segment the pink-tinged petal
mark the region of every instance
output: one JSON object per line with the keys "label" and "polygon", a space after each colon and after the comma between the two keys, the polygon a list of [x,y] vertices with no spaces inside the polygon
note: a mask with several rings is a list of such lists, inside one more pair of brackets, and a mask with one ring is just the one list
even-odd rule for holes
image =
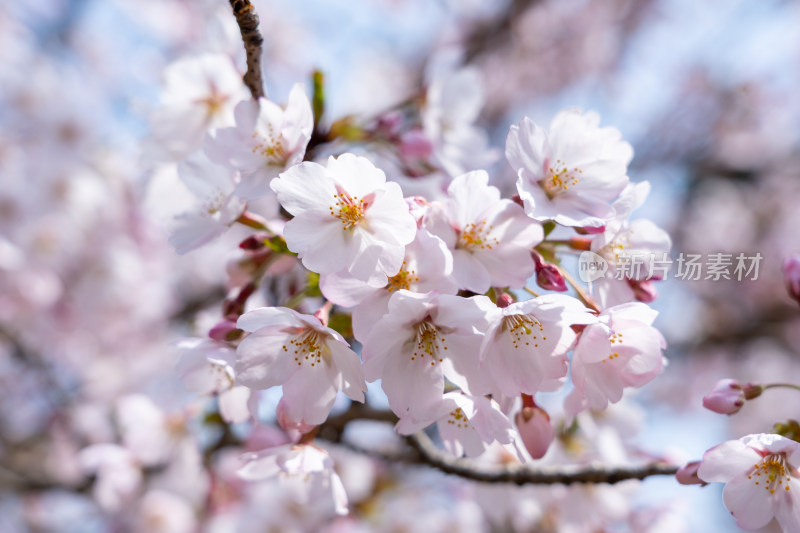
{"label": "pink-tinged petal", "polygon": [[727,482],[723,491],[723,500],[727,509],[731,512],[739,526],[745,529],[757,529],[765,526],[771,521],[775,514],[775,500],[771,496],[769,491],[760,486],[755,484],[753,480],[748,479],[746,474],[741,474]]}
{"label": "pink-tinged petal", "polygon": [[485,266],[471,253],[467,251],[457,249],[453,251],[453,262],[454,270],[453,275],[459,287],[477,293],[483,293],[487,291],[491,285],[491,278]]}
{"label": "pink-tinged petal", "polygon": [[327,177],[325,167],[314,162],[304,162],[288,169],[270,182],[270,187],[276,194],[281,205],[290,213],[296,216],[302,215],[308,212],[330,216],[330,208],[335,202],[335,197],[337,193],[334,182]]}
{"label": "pink-tinged petal", "polygon": [[350,398],[355,401],[364,402],[364,393],[367,389],[360,360],[357,354],[354,352],[343,343],[336,341],[328,341],[327,346],[330,351],[334,366],[341,374],[341,390]]}
{"label": "pink-tinged petal", "polygon": [[309,100],[305,92],[304,84],[296,83],[293,86],[289,94],[283,118],[284,127],[280,134],[288,141],[290,149],[297,150],[301,158],[304,153],[306,145],[311,135],[313,127],[313,114]]}
{"label": "pink-tinged petal", "polygon": [[778,503],[775,514],[778,523],[784,532],[789,532],[800,531],[800,480],[793,477],[788,480],[789,491],[783,488],[779,496],[777,493],[774,495]]}
{"label": "pink-tinged petal", "polygon": [[526,117],[517,125],[511,125],[506,141],[505,155],[514,170],[522,168],[531,169],[542,169],[545,164],[545,148],[547,144],[547,134],[544,129],[535,124],[530,118]]}
{"label": "pink-tinged petal", "polygon": [[345,307],[352,307],[358,305],[374,293],[382,289],[382,287],[375,287],[370,285],[366,282],[350,276],[343,272],[322,275],[319,282],[320,290],[327,299],[338,305]]}
{"label": "pink-tinged petal", "polygon": [[485,171],[477,170],[462,175],[454,179],[449,186],[447,191],[450,198],[447,203],[449,213],[452,219],[461,227],[485,216],[486,211],[492,208],[492,204],[500,201],[500,193],[497,188],[488,185],[489,177]]}
{"label": "pink-tinged petal", "polygon": [[475,430],[469,421],[462,419],[452,424],[448,423],[451,420],[443,420],[438,423],[439,432],[445,449],[451,454],[457,457],[464,455],[468,457],[476,457],[482,454],[485,450],[487,444]]}
{"label": "pink-tinged petal", "polygon": [[229,423],[234,424],[248,420],[251,416],[248,404],[250,398],[251,392],[249,388],[242,386],[235,386],[219,394],[218,401],[219,402],[220,414],[225,421]]}
{"label": "pink-tinged petal", "polygon": [[338,272],[346,269],[359,250],[360,239],[353,239],[353,235],[341,230],[339,221],[333,218],[304,216],[295,218],[287,222],[283,232],[289,249],[297,253],[305,267],[315,272],[322,273]]}
{"label": "pink-tinged petal", "polygon": [[413,356],[410,349],[407,353],[394,354],[386,360],[382,380],[382,387],[387,396],[392,411],[401,418],[409,416],[419,419],[432,418],[436,413],[441,403],[444,390],[444,379],[440,362],[432,362],[430,357]]}
{"label": "pink-tinged petal", "polygon": [[303,323],[287,308],[271,307],[262,307],[251,310],[239,317],[237,321],[237,328],[241,329],[248,332],[254,332],[265,327],[276,328],[281,331],[291,331],[291,328],[302,327]]}
{"label": "pink-tinged petal", "polygon": [[327,173],[352,196],[356,196],[363,199],[376,189],[381,189],[386,183],[385,173],[366,158],[348,153],[336,157],[330,156],[327,162]]}
{"label": "pink-tinged petal", "polygon": [[337,390],[335,384],[337,376],[336,371],[327,365],[323,364],[315,367],[304,366],[290,377],[283,385],[283,398],[285,402],[285,414],[290,420],[307,424],[318,425],[325,421],[336,398]]}
{"label": "pink-tinged petal", "polygon": [[698,470],[698,475],[704,482],[727,482],[740,473],[749,471],[756,464],[760,462],[762,458],[759,453],[738,439],[722,443],[708,450],[704,455],[702,463]]}
{"label": "pink-tinged petal", "polygon": [[256,389],[264,389],[284,383],[296,370],[296,366],[283,349],[288,342],[288,336],[265,333],[252,333],[242,340],[237,348],[237,359],[234,369],[237,383]]}
{"label": "pink-tinged petal", "polygon": [[[431,419],[422,419],[418,420],[411,416],[402,417],[396,424],[395,429],[399,435],[410,435],[430,425],[434,421]],[[439,415],[443,417],[445,413]],[[438,416],[433,418],[439,419],[439,416]]]}
{"label": "pink-tinged petal", "polygon": [[373,290],[373,295],[362,302],[352,311],[352,323],[353,333],[356,339],[363,342],[368,338],[375,325],[385,316],[388,311],[388,303],[392,293],[384,289]]}
{"label": "pink-tinged petal", "polygon": [[417,225],[408,208],[399,185],[394,182],[388,182],[380,189],[375,191],[372,204],[368,208],[366,216],[369,228],[380,239],[402,245],[409,244],[416,237]]}

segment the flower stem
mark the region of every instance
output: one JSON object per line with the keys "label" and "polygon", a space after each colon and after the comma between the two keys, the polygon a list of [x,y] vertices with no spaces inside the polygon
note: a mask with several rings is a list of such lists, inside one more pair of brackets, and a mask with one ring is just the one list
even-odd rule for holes
{"label": "flower stem", "polygon": [[768,384],[763,386],[763,390],[774,388],[787,388],[794,389],[800,391],[800,385],[796,384],[788,383],[774,383]]}
{"label": "flower stem", "polygon": [[586,292],[564,268],[557,267],[564,278],[575,291],[578,298],[584,305],[599,313],[601,311],[599,306]]}

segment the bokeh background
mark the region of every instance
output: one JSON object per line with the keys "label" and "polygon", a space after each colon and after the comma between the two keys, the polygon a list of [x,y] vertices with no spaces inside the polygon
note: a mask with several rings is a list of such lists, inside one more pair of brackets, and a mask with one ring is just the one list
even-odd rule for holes
{"label": "bokeh background", "polygon": [[[680,280],[671,275],[659,286],[657,325],[668,339],[670,367],[637,398],[647,406],[637,442],[658,456],[688,461],[725,439],[768,430],[776,422],[798,417],[798,395],[791,391],[770,391],[730,418],[701,410],[699,401],[718,379],[800,382],[800,308],[787,296],[780,266],[787,255],[800,251],[800,31],[800,2],[783,0],[255,0],[265,41],[263,65],[269,96],[282,103],[295,81],[309,82],[314,68],[325,73],[328,122],[346,116],[371,117],[418,94],[433,59],[455,53],[480,72],[486,101],[478,123],[490,133],[491,145],[502,150],[509,126],[527,115],[545,125],[559,109],[575,106],[600,112],[603,125],[616,126],[636,149],[630,179],[653,184],[649,201],[633,216],[653,219],[673,236],[673,259],[680,253],[762,255],[757,280]],[[242,55],[226,1],[218,0],[43,0],[33,3],[0,1],[0,385],[0,531],[113,531],[92,502],[73,458],[82,444],[112,433],[108,414],[119,397],[135,391],[156,399],[164,413],[186,408],[186,393],[173,374],[172,340],[209,329],[222,297],[226,254],[243,234],[234,232],[204,249],[179,257],[166,242],[165,222],[187,202],[186,195],[141,153],[150,115],[157,109],[161,71],[171,61],[200,49]],[[671,478],[646,480],[641,498],[646,502],[671,501],[689,531],[728,532],[737,530],[721,503],[720,487],[678,487]],[[513,173],[501,158],[490,170],[494,183],[510,191]]]}

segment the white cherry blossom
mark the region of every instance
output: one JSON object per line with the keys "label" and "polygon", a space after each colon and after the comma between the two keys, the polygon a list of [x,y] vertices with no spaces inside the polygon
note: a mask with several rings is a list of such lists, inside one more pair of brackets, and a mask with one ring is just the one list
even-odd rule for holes
{"label": "white cherry blossom", "polygon": [[739,527],[750,530],[759,529],[767,525],[774,517],[784,532],[800,531],[800,448],[800,443],[775,434],[755,434],[717,445],[706,452],[697,472],[699,478],[706,482],[724,482],[723,500],[726,507],[734,517]]}
{"label": "white cherry blossom", "polygon": [[220,129],[206,141],[205,150],[211,159],[241,172],[241,181],[236,189],[236,194],[246,200],[253,200],[269,194],[269,182],[281,172],[302,161],[313,127],[313,114],[302,84],[296,84],[292,89],[285,109],[265,98],[243,101],[235,109],[236,127]]}
{"label": "white cherry blossom", "polygon": [[575,298],[560,294],[550,294],[520,302],[515,302],[502,309],[498,307],[490,311],[490,324],[483,339],[480,351],[481,367],[489,373],[500,392],[511,397],[522,393],[532,395],[540,391],[552,391],[559,388],[567,374],[568,366],[567,352],[573,347],[576,337],[571,325],[592,323],[597,320],[582,303]]}
{"label": "white cherry blossom", "polygon": [[397,275],[402,265],[405,248],[416,236],[417,227],[397,183],[387,182],[384,173],[365,158],[346,153],[337,158],[329,157],[326,167],[309,161],[295,166],[273,179],[270,185],[281,204],[294,218],[285,224],[284,235],[288,248],[297,254],[306,268],[321,274],[342,272],[356,279],[380,285],[386,283],[387,277]]}
{"label": "white cherry blossom", "polygon": [[631,146],[622,140],[620,132],[616,128],[599,127],[600,117],[595,113],[585,113],[574,108],[559,112],[553,119],[547,132],[526,116],[518,125],[511,126],[506,143],[506,157],[517,174],[517,190],[529,216],[541,221],[553,220],[562,225],[580,227],[601,227],[615,214],[611,204],[628,184],[627,166],[633,155]]}
{"label": "white cherry blossom", "polygon": [[444,241],[453,253],[453,275],[460,288],[483,294],[493,285],[520,288],[535,272],[535,265],[529,251],[544,238],[541,225],[527,216],[519,205],[508,199],[501,199],[499,189],[488,185],[488,174],[484,171],[474,171],[458,177],[448,186],[448,199],[442,203],[430,204],[424,219],[425,227]]}
{"label": "white cherry blossom", "polygon": [[439,412],[444,392],[445,378],[470,394],[485,394],[491,390],[491,384],[478,367],[478,354],[487,307],[494,305],[484,296],[469,298],[435,293],[419,294],[402,289],[393,294],[389,301],[388,312],[372,329],[363,346],[364,372],[368,381],[381,380],[382,387],[388,398],[390,407],[398,416],[416,421],[433,420]]}
{"label": "white cherry blossom", "polygon": [[643,386],[660,373],[664,365],[662,351],[667,346],[660,332],[651,326],[657,315],[656,311],[639,301],[616,306],[603,311],[596,322],[587,326],[582,332],[574,351],[571,366],[571,378],[575,388],[565,400],[565,409],[572,416],[587,408],[601,410],[621,399],[625,388]]}
{"label": "white cherry blossom", "polygon": [[255,389],[264,389],[282,384],[285,403],[285,416],[294,422],[315,425],[322,423],[327,417],[339,390],[355,401],[363,402],[366,386],[358,357],[339,333],[322,325],[319,319],[314,316],[301,314],[291,309],[278,307],[264,307],[247,312],[238,319],[237,327],[250,333],[237,347],[235,370],[237,383]]}

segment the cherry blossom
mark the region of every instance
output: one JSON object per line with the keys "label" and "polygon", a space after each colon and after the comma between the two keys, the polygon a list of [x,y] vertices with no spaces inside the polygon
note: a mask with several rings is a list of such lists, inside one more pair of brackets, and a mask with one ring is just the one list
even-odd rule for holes
{"label": "cherry blossom", "polygon": [[485,329],[485,310],[494,305],[485,297],[464,298],[432,292],[422,295],[402,289],[392,295],[386,315],[376,324],[363,344],[364,373],[368,381],[380,380],[391,409],[402,418],[409,417],[415,421],[434,420],[439,412],[444,394],[445,378],[471,394],[486,394],[492,386],[486,376],[478,371],[478,351],[481,339],[480,329]]}
{"label": "cherry blossom", "polygon": [[176,217],[171,231],[170,242],[179,254],[184,254],[205,244],[224,233],[245,210],[246,204],[233,194],[238,178],[238,173],[211,162],[201,151],[178,164],[178,176],[197,200],[194,210],[182,214]]}
{"label": "cherry blossom", "polygon": [[707,451],[698,470],[698,477],[705,482],[724,482],[723,499],[726,507],[735,518],[738,526],[749,530],[758,529],[767,525],[774,517],[784,532],[800,531],[800,473],[797,466],[800,462],[800,443],[775,434],[755,434],[720,444]]}
{"label": "cherry blossom", "polygon": [[424,229],[419,229],[413,242],[406,246],[404,259],[399,272],[390,278],[383,287],[374,287],[368,283],[345,275],[335,274],[323,275],[320,280],[320,287],[324,295],[331,301],[337,304],[349,307],[355,306],[352,313],[352,326],[355,337],[360,340],[365,339],[374,324],[386,314],[389,300],[392,294],[401,289],[424,293],[435,290],[441,294],[456,294],[458,287],[452,276],[452,255],[442,240],[434,236]]}
{"label": "cherry blossom", "polygon": [[359,280],[385,283],[386,278],[397,274],[402,266],[405,246],[415,238],[417,227],[397,183],[387,182],[383,172],[366,159],[350,154],[343,154],[337,158],[329,157],[326,167],[309,161],[295,166],[273,179],[270,185],[282,206],[295,217],[285,225],[284,236],[290,250],[297,253],[305,267],[320,274],[341,272]]}
{"label": "cherry blossom", "polygon": [[168,66],[163,73],[164,87],[161,94],[161,107],[152,117],[152,138],[146,146],[152,157],[159,159],[176,160],[188,155],[201,147],[204,137],[210,129],[234,125],[234,107],[249,96],[239,73],[227,55],[206,53],[198,56],[182,58]]}
{"label": "cherry blossom", "polygon": [[448,199],[440,204],[431,204],[424,218],[424,226],[444,241],[453,252],[453,274],[460,288],[483,294],[493,285],[516,288],[524,286],[527,279],[535,273],[535,265],[529,250],[543,239],[543,231],[540,224],[527,217],[520,206],[508,199],[501,199],[499,189],[488,185],[489,176],[485,171],[474,171],[455,178],[448,188]]}
{"label": "cherry blossom", "polygon": [[245,455],[241,458],[246,464],[237,471],[240,477],[253,481],[258,480],[277,479],[281,487],[297,505],[309,506],[317,510],[321,507],[330,507],[336,514],[343,515],[348,513],[347,502],[347,495],[341,480],[335,471],[333,462],[326,452],[314,445],[295,445],[289,444]]}
{"label": "cherry blossom", "polygon": [[658,313],[639,301],[612,307],[603,311],[596,322],[587,326],[581,334],[574,351],[571,367],[571,376],[574,388],[565,401],[565,410],[573,416],[586,408],[604,409],[611,403],[618,402],[622,397],[623,390],[628,387],[641,387],[653,379],[663,368],[663,350],[666,344],[660,332],[651,325]]}
{"label": "cherry blossom", "polygon": [[[426,93],[425,105],[421,111],[424,133],[432,145],[434,162],[452,176],[457,176],[465,172],[489,166],[498,158],[494,149],[489,148],[487,133],[473,124],[481,110],[485,97],[479,72],[471,67],[456,69],[451,67],[432,68],[431,81]],[[419,146],[426,147],[425,142],[416,135],[415,148]],[[409,144],[407,135],[404,147]]]}
{"label": "cherry blossom", "polygon": [[341,334],[325,326],[314,316],[301,314],[291,309],[276,307],[264,307],[247,312],[238,319],[237,327],[251,333],[241,341],[236,351],[237,360],[234,368],[237,382],[253,389],[264,389],[282,384],[287,418],[299,423],[320,424],[327,417],[338,391],[342,391],[353,400],[363,402],[366,388],[358,356],[351,350]]}
{"label": "cherry blossom", "polygon": [[246,200],[253,200],[269,194],[269,181],[285,170],[302,161],[313,127],[313,114],[302,84],[296,84],[292,89],[285,109],[264,98],[242,101],[235,109],[236,126],[218,130],[206,140],[205,151],[212,160],[241,172],[241,180],[236,189],[236,194]]}
{"label": "cherry blossom", "polygon": [[439,433],[446,450],[458,457],[465,455],[472,458],[483,453],[489,444],[496,441],[502,444],[510,444],[513,438],[513,429],[509,419],[500,409],[496,402],[483,396],[470,396],[458,391],[445,393],[437,414],[431,420],[415,421],[411,418],[402,418],[395,427],[400,434],[411,434],[433,422],[437,422]]}
{"label": "cherry blossom", "polygon": [[609,127],[599,128],[600,117],[595,113],[587,113],[574,109],[568,109],[556,114],[547,132],[526,116],[517,126],[511,126],[506,143],[506,157],[517,174],[517,189],[528,215],[540,221],[553,220],[562,225],[581,227],[601,227],[615,214],[611,204],[628,184],[627,166],[633,155],[632,147],[622,140],[619,130]]}
{"label": "cherry blossom", "polygon": [[220,413],[223,419],[231,423],[242,422],[249,419],[256,408],[257,395],[252,395],[247,387],[235,384],[233,365],[236,359],[235,350],[225,343],[196,338],[179,341],[176,346],[180,353],[180,358],[176,366],[176,371],[189,391],[201,394],[218,394]]}
{"label": "cherry blossom", "polygon": [[559,388],[568,372],[567,352],[573,347],[576,335],[570,326],[595,322],[596,318],[575,298],[559,294],[549,294],[525,301],[513,303],[501,309],[496,307],[489,314],[490,325],[487,329],[480,348],[481,367],[490,374],[498,390],[508,396],[515,396],[521,393],[532,395],[540,391],[551,391]]}

